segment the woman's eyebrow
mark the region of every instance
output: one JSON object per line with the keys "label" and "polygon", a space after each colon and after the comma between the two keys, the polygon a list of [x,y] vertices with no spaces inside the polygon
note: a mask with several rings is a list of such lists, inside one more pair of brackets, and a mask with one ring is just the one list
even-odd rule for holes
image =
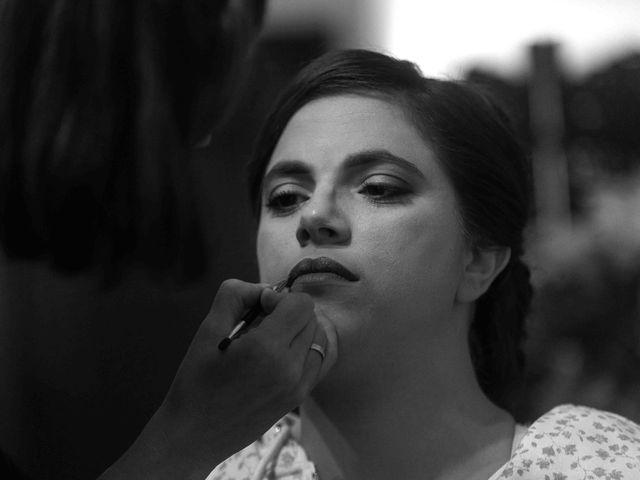
{"label": "woman's eyebrow", "polygon": [[343,165],[343,169],[347,171],[361,169],[381,164],[393,164],[423,179],[427,180],[424,174],[415,164],[384,149],[375,149],[373,150],[365,150],[351,154],[347,157]]}
{"label": "woman's eyebrow", "polygon": [[277,162],[265,175],[261,184],[266,184],[275,178],[287,176],[292,177],[312,178],[312,173],[308,164],[298,160],[283,160]]}

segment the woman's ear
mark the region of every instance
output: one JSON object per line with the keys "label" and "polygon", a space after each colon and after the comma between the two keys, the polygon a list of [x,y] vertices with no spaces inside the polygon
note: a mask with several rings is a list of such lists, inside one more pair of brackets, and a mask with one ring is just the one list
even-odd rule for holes
{"label": "woman's ear", "polygon": [[461,303],[468,303],[476,300],[487,291],[494,279],[500,274],[507,264],[510,258],[511,252],[509,247],[492,247],[488,248],[474,247],[470,249],[466,262],[462,280],[459,285],[456,296],[456,300]]}

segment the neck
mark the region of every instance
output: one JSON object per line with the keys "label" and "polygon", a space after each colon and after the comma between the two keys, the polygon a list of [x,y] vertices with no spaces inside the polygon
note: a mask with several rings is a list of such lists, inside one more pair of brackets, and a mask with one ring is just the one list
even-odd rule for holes
{"label": "neck", "polygon": [[401,478],[409,480],[415,478],[448,479],[486,479],[509,459],[514,425],[510,416],[490,402],[477,384],[466,348],[457,351],[437,346],[447,343],[435,343],[419,350],[431,352],[431,359],[397,355],[389,362],[369,369],[370,375],[364,374],[346,379],[328,377],[302,407],[302,442],[323,480]]}

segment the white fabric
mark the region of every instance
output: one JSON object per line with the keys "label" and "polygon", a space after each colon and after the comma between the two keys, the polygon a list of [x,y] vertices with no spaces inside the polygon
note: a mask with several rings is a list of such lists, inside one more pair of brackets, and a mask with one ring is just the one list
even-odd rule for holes
{"label": "white fabric", "polygon": [[[487,480],[640,480],[640,426],[629,420],[618,415],[581,406],[563,405],[553,409],[528,427],[517,425],[514,432],[512,458]],[[206,480],[314,480],[318,478],[314,465],[291,432],[296,431],[297,417],[287,416],[260,439],[228,459],[213,470]]]}

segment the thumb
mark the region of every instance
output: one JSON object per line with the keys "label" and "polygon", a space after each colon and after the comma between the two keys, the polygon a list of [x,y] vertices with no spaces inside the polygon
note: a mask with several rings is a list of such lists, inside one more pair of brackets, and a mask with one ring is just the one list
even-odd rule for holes
{"label": "thumb", "polygon": [[266,315],[271,314],[274,310],[279,302],[283,297],[283,296],[287,294],[283,292],[279,293],[275,291],[271,288],[264,288],[261,293],[260,300],[262,308]]}
{"label": "thumb", "polygon": [[216,326],[224,331],[232,328],[239,320],[245,312],[259,301],[261,292],[264,288],[264,285],[258,284],[254,284],[234,279],[230,279],[224,281],[219,288],[207,317],[214,317]]}

